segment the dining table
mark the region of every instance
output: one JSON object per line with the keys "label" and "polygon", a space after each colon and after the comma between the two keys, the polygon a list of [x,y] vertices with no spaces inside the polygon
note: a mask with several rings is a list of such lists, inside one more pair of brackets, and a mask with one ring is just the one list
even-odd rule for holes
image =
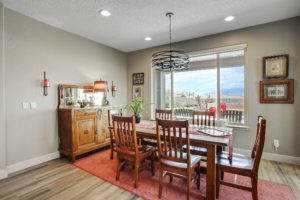
{"label": "dining table", "polygon": [[[226,147],[228,147],[229,151],[229,161],[232,157],[233,146],[232,141],[232,135],[233,129],[228,127],[220,127],[202,126],[190,125],[189,130],[188,129],[189,134],[190,144],[194,146],[205,147],[207,148],[207,154],[206,187],[206,200],[216,200],[216,156],[218,151],[220,151]],[[137,138],[157,139],[156,132],[156,128],[155,121],[146,120],[142,120],[139,124],[136,124],[136,128]]]}

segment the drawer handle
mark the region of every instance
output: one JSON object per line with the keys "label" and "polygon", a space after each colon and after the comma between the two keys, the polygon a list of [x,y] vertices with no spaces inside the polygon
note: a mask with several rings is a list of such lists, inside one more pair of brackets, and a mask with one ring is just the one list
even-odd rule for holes
{"label": "drawer handle", "polygon": [[87,135],[88,134],[88,130],[84,130],[84,134]]}
{"label": "drawer handle", "polygon": [[84,115],[88,115],[88,113],[86,112],[84,112]]}
{"label": "drawer handle", "polygon": [[99,134],[98,133],[98,130],[95,130],[95,135]]}

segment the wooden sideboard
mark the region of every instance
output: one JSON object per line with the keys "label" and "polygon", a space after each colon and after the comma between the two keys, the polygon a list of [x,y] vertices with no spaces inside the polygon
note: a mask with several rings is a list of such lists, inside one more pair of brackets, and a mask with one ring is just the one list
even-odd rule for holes
{"label": "wooden sideboard", "polygon": [[106,112],[105,109],[97,108],[58,108],[59,128],[59,149],[61,156],[68,156],[73,163],[77,156],[91,151],[97,149],[110,145],[109,135],[107,129],[107,118],[104,112]]}

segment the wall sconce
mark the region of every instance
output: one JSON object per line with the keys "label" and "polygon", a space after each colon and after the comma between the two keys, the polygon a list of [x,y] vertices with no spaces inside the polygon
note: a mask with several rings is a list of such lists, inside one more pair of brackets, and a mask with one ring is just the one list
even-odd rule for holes
{"label": "wall sconce", "polygon": [[47,96],[48,94],[48,87],[50,87],[50,85],[49,81],[46,77],[46,72],[44,72],[44,79],[42,81],[43,92],[44,96]]}
{"label": "wall sconce", "polygon": [[112,85],[111,89],[112,93],[112,97],[115,97],[116,95],[117,89],[116,84],[115,86],[112,80]]}
{"label": "wall sconce", "polygon": [[102,91],[106,92],[108,90],[108,86],[107,81],[98,80],[100,81],[95,81],[94,84],[94,91],[98,92],[99,90],[99,92]]}

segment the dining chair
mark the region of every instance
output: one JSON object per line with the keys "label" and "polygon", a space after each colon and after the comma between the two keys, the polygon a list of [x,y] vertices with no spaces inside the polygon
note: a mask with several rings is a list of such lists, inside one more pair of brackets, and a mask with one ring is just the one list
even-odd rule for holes
{"label": "dining chair", "polygon": [[140,163],[147,158],[151,158],[151,167],[152,177],[155,173],[154,164],[154,156],[155,150],[153,147],[145,145],[138,145],[136,133],[135,120],[134,116],[130,117],[126,117],[118,116],[113,115],[113,128],[117,153],[117,167],[116,180],[118,181],[120,177],[120,172],[122,168],[126,163],[126,161],[131,163],[134,167],[135,171],[135,180],[134,187],[137,188],[138,186],[139,171],[140,167]]}
{"label": "dining chair", "polygon": [[[172,110],[170,109],[156,109],[155,112],[155,117],[160,119],[171,120],[172,118]],[[142,140],[142,144],[149,145],[154,147],[157,148],[157,141],[158,140],[154,139],[143,138]]]}
{"label": "dining chair", "polygon": [[156,109],[155,112],[155,118],[164,119],[168,120],[172,119],[172,110],[170,109]]}
{"label": "dining chair", "polygon": [[[192,123],[193,125],[202,126],[215,126],[215,122],[216,118],[215,117],[215,113],[210,111],[193,111],[192,118]],[[191,146],[190,149],[191,154],[198,155],[202,156],[202,161],[201,171],[202,173],[206,173],[207,149],[206,147],[196,146]],[[186,146],[183,148],[186,149]]]}
{"label": "dining chair", "polygon": [[[236,188],[252,192],[252,199],[257,200],[258,198],[257,190],[258,174],[259,166],[264,146],[265,141],[266,127],[266,120],[261,116],[258,117],[256,139],[252,151],[251,157],[239,154],[233,154],[231,162],[228,158],[228,152],[221,152],[217,157],[217,199],[219,195],[220,184],[227,186]],[[230,182],[225,181],[223,177],[224,172],[250,177],[251,179],[251,187],[240,185]]]}
{"label": "dining chair", "polygon": [[111,148],[110,159],[112,160],[114,156],[114,152],[116,152],[115,141],[115,140],[112,128],[111,129],[112,125],[112,116],[114,115],[118,116],[122,116],[123,115],[122,110],[122,108],[111,108],[109,109],[108,110],[108,123],[110,138],[110,150]]}
{"label": "dining chair", "polygon": [[[182,121],[168,120],[164,120],[157,118],[156,121],[156,129],[158,145],[158,155],[160,168],[159,169],[159,198],[161,198],[162,194],[163,179],[164,175],[170,175],[170,182],[172,182],[173,177],[185,178],[187,181],[187,200],[190,196],[190,191],[192,179],[197,179],[197,188],[200,189],[200,166],[201,156],[195,155],[190,154],[190,143],[188,129],[189,125],[188,120]],[[187,145],[187,150],[185,153],[182,146]],[[196,176],[192,177],[192,172],[196,170]]]}

